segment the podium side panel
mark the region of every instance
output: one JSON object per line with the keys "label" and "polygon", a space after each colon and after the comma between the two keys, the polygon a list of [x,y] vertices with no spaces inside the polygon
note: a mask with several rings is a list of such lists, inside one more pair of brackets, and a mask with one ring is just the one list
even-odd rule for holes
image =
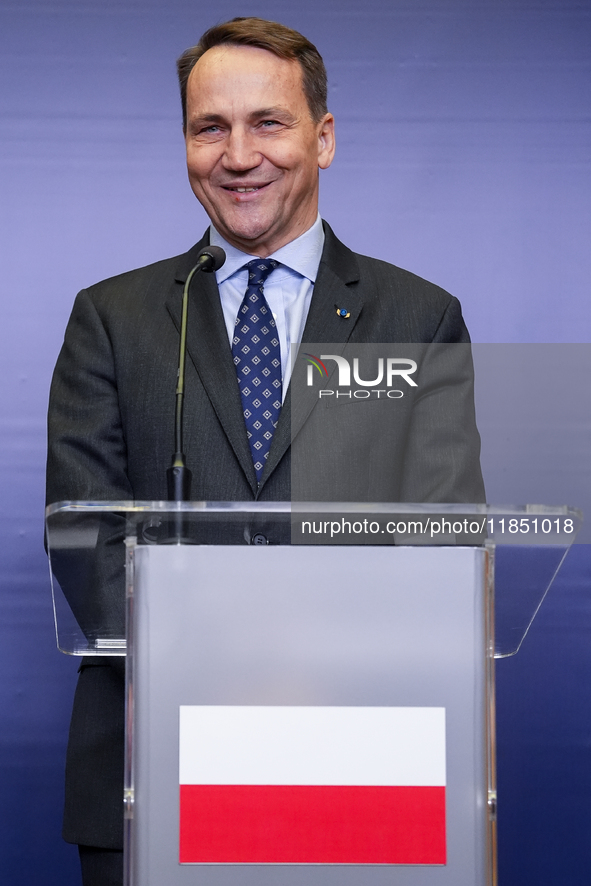
{"label": "podium side panel", "polygon": [[[137,547],[137,585],[135,593],[134,886],[366,886],[487,886],[488,827],[487,794],[485,588],[483,550],[475,548],[261,547]],[[446,711],[447,781],[447,864],[439,866],[375,865],[179,864],[179,707],[185,705],[444,707]]]}

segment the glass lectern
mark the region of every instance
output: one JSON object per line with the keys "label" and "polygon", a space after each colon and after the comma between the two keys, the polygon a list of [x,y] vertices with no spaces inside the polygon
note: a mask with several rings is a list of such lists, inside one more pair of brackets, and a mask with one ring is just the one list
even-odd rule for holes
{"label": "glass lectern", "polygon": [[[127,886],[338,886],[491,886],[496,882],[494,702],[494,657],[515,654],[580,526],[581,514],[570,508],[387,504],[275,503],[66,502],[47,508],[47,527],[58,647],[73,655],[127,655],[127,725],[124,809]],[[502,561],[495,590],[495,557]]]}

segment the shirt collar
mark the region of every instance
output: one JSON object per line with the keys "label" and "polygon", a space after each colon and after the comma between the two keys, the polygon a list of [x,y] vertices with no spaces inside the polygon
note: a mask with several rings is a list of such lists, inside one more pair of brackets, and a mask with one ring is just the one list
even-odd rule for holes
{"label": "shirt collar", "polygon": [[[319,214],[313,225],[305,232],[297,238],[274,252],[270,257],[314,283],[315,282],[324,245],[324,231]],[[222,283],[243,267],[249,261],[259,256],[246,254],[227,242],[219,233],[212,224],[209,229],[210,245],[221,246],[226,254],[226,260],[223,266],[216,272],[216,280],[218,285]]]}

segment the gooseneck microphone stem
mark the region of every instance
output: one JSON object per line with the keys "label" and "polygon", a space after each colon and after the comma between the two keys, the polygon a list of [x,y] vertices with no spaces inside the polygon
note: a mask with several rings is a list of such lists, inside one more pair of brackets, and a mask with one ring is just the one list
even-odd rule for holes
{"label": "gooseneck microphone stem", "polygon": [[171,466],[167,471],[168,500],[181,502],[190,500],[192,475],[186,464],[183,448],[183,421],[187,330],[189,290],[194,275],[199,271],[212,272],[218,270],[225,262],[225,253],[221,248],[212,246],[202,250],[197,263],[188,274],[183,291],[178,365],[175,408],[174,442],[175,448]]}

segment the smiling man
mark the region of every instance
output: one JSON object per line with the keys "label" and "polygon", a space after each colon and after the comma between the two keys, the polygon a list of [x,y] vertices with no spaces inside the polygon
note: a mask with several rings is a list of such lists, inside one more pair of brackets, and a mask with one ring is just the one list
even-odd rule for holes
{"label": "smiling man", "polygon": [[[178,62],[190,186],[212,221],[203,238],[187,253],[100,283],[78,294],[55,371],[50,400],[47,500],[166,500],[166,472],[174,446],[174,402],[183,286],[205,245],[223,247],[227,260],[215,274],[197,274],[191,287],[184,432],[188,465],[193,475],[194,500],[289,500],[291,495],[290,450],[291,438],[290,349],[293,342],[400,343],[469,342],[458,301],[448,293],[395,266],[355,254],[340,242],[318,214],[319,170],[329,167],[335,152],[334,121],[326,106],[326,71],[317,49],[299,33],[276,23],[245,17],[211,28]],[[75,701],[68,755],[64,837],[79,845],[85,886],[122,884],[123,670],[120,659],[83,659]],[[484,501],[469,365],[460,381],[454,410],[426,398],[420,410],[381,441],[380,459],[371,456],[374,441],[366,436],[335,441],[363,462],[361,500]],[[124,621],[123,546],[105,545],[93,592],[106,619],[104,631],[120,632]],[[408,453],[413,438],[422,440],[422,453],[413,447],[413,470],[384,472],[383,454],[397,447]],[[241,538],[242,543],[279,542],[271,526],[268,537]]]}
{"label": "smiling man", "polygon": [[255,46],[224,44],[214,46],[200,57],[189,74],[186,91],[186,116],[185,131],[189,179],[194,193],[207,212],[217,232],[227,241],[244,253],[267,257],[306,232],[316,221],[318,210],[318,168],[328,168],[334,156],[334,120],[331,114],[313,112],[304,93],[301,66],[296,62]]}

